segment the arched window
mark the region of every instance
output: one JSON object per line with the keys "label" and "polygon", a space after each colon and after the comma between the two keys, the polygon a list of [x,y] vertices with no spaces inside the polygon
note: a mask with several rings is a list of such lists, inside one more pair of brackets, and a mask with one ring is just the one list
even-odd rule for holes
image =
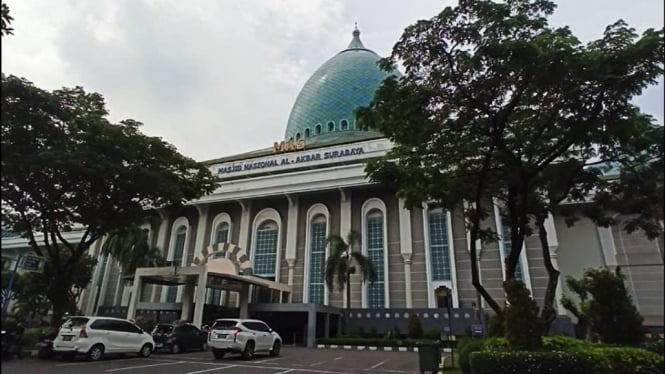
{"label": "arched window", "polygon": [[315,135],[320,135],[322,130],[322,128],[320,124],[318,124],[317,126],[316,124],[315,131]]}
{"label": "arched window", "polygon": [[346,120],[342,120],[341,123],[341,130],[347,130],[348,128],[348,121]]}
{"label": "arched window", "polygon": [[324,304],[325,294],[325,273],[326,249],[327,227],[327,218],[322,214],[318,214],[311,220],[309,234],[310,234],[309,243],[309,280],[308,303]]}
{"label": "arched window", "polygon": [[[185,247],[187,235],[187,228],[184,226],[180,226],[177,230],[175,236],[175,240],[173,250],[169,259],[172,264],[177,264],[178,266],[182,266],[182,264],[185,252]],[[166,302],[176,302],[177,297],[178,286],[170,286],[167,291]]]}
{"label": "arched window", "polygon": [[383,212],[377,209],[372,209],[366,216],[365,238],[366,246],[366,255],[374,265],[377,273],[377,280],[373,283],[369,283],[367,287],[367,307],[372,308],[382,308],[386,306],[385,291],[385,276],[384,255],[385,251],[384,228],[384,216]]}
{"label": "arched window", "polygon": [[307,128],[305,130],[305,137],[310,137],[310,130],[311,129]]}
{"label": "arched window", "polygon": [[273,280],[275,280],[276,273],[277,257],[278,233],[278,226],[276,222],[268,219],[261,224],[256,231],[255,237],[256,239],[253,253],[254,275]]}
{"label": "arched window", "polygon": [[429,242],[431,277],[431,281],[452,281],[452,275],[450,257],[450,249],[448,233],[448,225],[446,213],[440,210],[429,211],[428,221],[429,235]]}
{"label": "arched window", "polygon": [[299,140],[301,137],[301,133],[297,133],[296,136],[296,140]]}
{"label": "arched window", "polygon": [[334,123],[331,121],[332,122],[328,122],[327,127],[328,125],[328,132],[330,132],[334,131],[334,127],[335,127]]}

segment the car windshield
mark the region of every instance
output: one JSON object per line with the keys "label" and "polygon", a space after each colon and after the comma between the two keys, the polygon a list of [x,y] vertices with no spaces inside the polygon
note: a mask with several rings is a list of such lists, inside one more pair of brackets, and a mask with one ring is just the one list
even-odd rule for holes
{"label": "car windshield", "polygon": [[173,328],[173,326],[171,325],[157,325],[154,330],[153,333],[157,333],[162,334],[172,332]]}
{"label": "car windshield", "polygon": [[213,329],[222,330],[229,330],[234,328],[237,324],[237,322],[232,320],[219,320],[218,322],[217,320],[213,326]]}
{"label": "car windshield", "polygon": [[89,320],[88,318],[80,317],[73,317],[69,319],[62,325],[62,328],[74,328],[82,326],[84,326]]}

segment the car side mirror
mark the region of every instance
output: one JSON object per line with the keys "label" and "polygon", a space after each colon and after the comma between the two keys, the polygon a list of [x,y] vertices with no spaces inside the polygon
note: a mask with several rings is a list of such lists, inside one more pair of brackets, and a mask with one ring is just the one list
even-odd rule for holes
{"label": "car side mirror", "polygon": [[268,332],[272,333],[273,331],[274,330],[270,328],[269,327]]}

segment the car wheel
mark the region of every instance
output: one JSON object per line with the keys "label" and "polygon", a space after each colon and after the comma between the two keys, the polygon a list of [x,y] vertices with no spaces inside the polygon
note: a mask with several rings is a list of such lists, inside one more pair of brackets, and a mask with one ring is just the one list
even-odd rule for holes
{"label": "car wheel", "polygon": [[144,344],[139,352],[139,354],[141,357],[148,358],[151,354],[153,350],[153,348],[151,344],[145,343],[147,344]]}
{"label": "car wheel", "polygon": [[279,355],[281,346],[281,342],[279,340],[275,340],[275,341],[271,350],[270,353],[271,356],[275,357]]}
{"label": "car wheel", "polygon": [[215,359],[223,359],[225,355],[225,352],[221,350],[213,349],[212,351]]}
{"label": "car wheel", "polygon": [[102,357],[104,353],[104,346],[101,344],[95,344],[95,345],[91,347],[87,354],[87,356],[88,360],[93,361],[97,361],[102,358]]}
{"label": "car wheel", "polygon": [[242,354],[242,358],[245,360],[251,360],[253,356],[254,352],[254,348],[255,346],[253,341],[248,341],[250,342],[247,342],[244,350]]}
{"label": "car wheel", "polygon": [[178,353],[180,352],[180,348],[178,344],[176,343],[174,343],[170,348],[170,352],[174,354]]}

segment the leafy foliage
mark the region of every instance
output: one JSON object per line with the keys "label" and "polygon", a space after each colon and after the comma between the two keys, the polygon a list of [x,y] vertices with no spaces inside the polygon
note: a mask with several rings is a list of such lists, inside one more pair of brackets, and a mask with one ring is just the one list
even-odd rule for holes
{"label": "leafy foliage", "polygon": [[503,314],[505,331],[505,336],[511,347],[516,350],[535,350],[542,346],[542,339],[543,333],[542,324],[538,315],[539,309],[535,301],[531,297],[530,292],[522,282],[512,279],[504,283],[508,305],[505,309]]}
{"label": "leafy foliage", "polygon": [[163,266],[167,263],[159,248],[151,246],[148,240],[148,233],[138,226],[135,225],[130,227],[122,227],[112,231],[102,247],[102,253],[109,254],[119,262],[125,275],[129,275],[134,274],[137,268],[144,267]]}
{"label": "leafy foliage", "polygon": [[6,3],[2,3],[0,10],[0,36],[12,35],[14,29],[10,27],[11,22],[13,21],[13,17],[9,14],[10,10]]}
{"label": "leafy foliage", "polygon": [[417,315],[411,314],[408,319],[407,332],[407,336],[412,339],[419,339],[423,337],[423,329],[421,324],[420,319]]}
{"label": "leafy foliage", "polygon": [[470,355],[470,366],[473,374],[479,374],[502,373],[525,374],[556,374],[561,373],[578,374],[591,374],[596,373],[590,360],[584,356],[576,354],[557,352],[493,352],[475,352]]}
{"label": "leafy foliage", "polygon": [[[630,101],[646,87],[654,84],[663,72],[663,30],[648,29],[640,36],[621,20],[608,26],[602,38],[583,45],[567,27],[557,28],[549,25],[547,19],[554,11],[555,3],[545,0],[511,0],[503,2],[480,0],[459,2],[458,7],[448,7],[435,17],[407,27],[388,58],[380,62],[385,70],[401,62],[406,72],[402,78],[390,77],[382,84],[369,106],[356,111],[360,126],[380,131],[396,144],[385,156],[368,162],[366,170],[371,180],[391,187],[410,207],[427,203],[453,210],[466,200],[465,214],[472,248],[477,238],[492,240],[497,235],[480,229],[480,221],[492,212],[491,198],[496,198],[506,207],[510,222],[512,247],[506,259],[506,279],[513,279],[525,237],[534,231],[533,223],[541,220],[563,200],[583,201],[596,186],[604,184],[593,164],[636,159],[646,148],[635,147],[636,141],[653,129],[652,118],[642,113]],[[472,259],[472,283],[498,314],[501,309],[482,288]]]}
{"label": "leafy foliage", "polygon": [[[330,248],[330,255],[326,262],[325,277],[327,286],[330,290],[334,290],[336,284],[339,291],[343,291],[345,287],[349,284],[350,275],[356,273],[356,267],[358,268],[364,280],[372,282],[376,281],[377,275],[375,267],[369,258],[358,252],[354,252],[352,246],[360,243],[360,235],[357,231],[352,231],[347,234],[346,240],[337,235],[332,235],[327,238]],[[347,300],[347,308],[350,304],[350,300]]]}
{"label": "leafy foliage", "polygon": [[578,279],[567,277],[566,282],[570,289],[577,294],[581,301],[579,308],[568,298],[562,299],[562,305],[588,324],[588,339],[593,340],[596,336],[602,342],[608,344],[636,345],[644,341],[646,331],[642,324],[643,319],[632,302],[631,298],[624,284],[624,278],[618,267],[614,273],[607,268],[587,269],[582,278]]}
{"label": "leafy foliage", "polygon": [[[97,93],[87,93],[80,87],[49,92],[36,87],[25,79],[3,75],[1,123],[2,149],[2,221],[7,228],[27,238],[33,252],[47,257],[46,273],[51,281],[45,285],[47,296],[53,305],[55,322],[64,311],[74,311],[75,305],[70,289],[76,282],[85,255],[92,243],[113,230],[143,223],[146,209],[179,204],[213,191],[218,181],[205,166],[179,154],[174,147],[158,138],[146,136],[139,131],[140,123],[130,119],[117,124],[109,123],[103,97]],[[75,227],[81,229],[80,235],[66,237]]]}

